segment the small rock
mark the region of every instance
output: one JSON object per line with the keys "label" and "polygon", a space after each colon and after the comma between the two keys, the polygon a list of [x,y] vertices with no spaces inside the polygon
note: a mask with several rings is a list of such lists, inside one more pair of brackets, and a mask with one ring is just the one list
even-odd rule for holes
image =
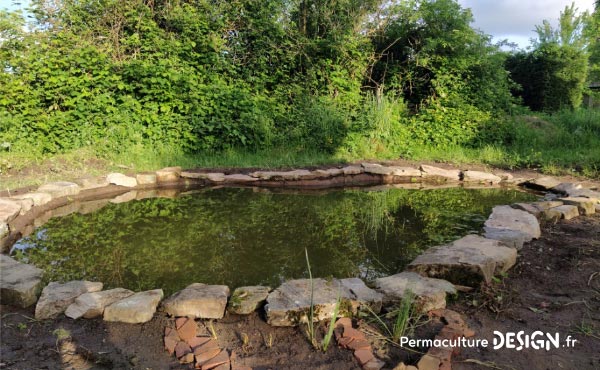
{"label": "small rock", "polygon": [[456,290],[450,282],[443,280],[425,277],[413,272],[403,272],[398,274],[382,278],[375,279],[376,288],[384,294],[384,302],[389,303],[395,303],[405,298],[408,290],[414,293],[418,311],[423,313],[432,310],[446,307],[446,294],[456,294]]}
{"label": "small rock", "polygon": [[157,183],[168,183],[175,182],[179,181],[180,175],[182,171],[181,167],[168,167],[155,171]]}
{"label": "small rock", "polygon": [[104,320],[106,321],[132,323],[143,323],[151,320],[156,310],[157,306],[163,296],[163,292],[161,288],[156,290],[152,290],[136,293],[128,297],[114,303],[106,307],[104,311]]}
{"label": "small rock", "polygon": [[174,294],[163,302],[163,310],[168,314],[172,316],[184,316],[192,318],[206,318],[219,319],[223,317],[229,294],[229,287],[222,285],[208,285],[199,283],[195,283]]}
{"label": "small rock", "polygon": [[382,361],[376,358],[374,358],[372,359],[363,365],[363,370],[378,370],[382,369],[385,365],[385,362]]}
{"label": "small rock", "polygon": [[229,311],[235,314],[242,315],[250,314],[262,306],[268,296],[270,289],[269,287],[259,286],[250,286],[246,287],[236,288],[233,293],[229,302]]}
{"label": "small rock", "polygon": [[102,290],[103,284],[100,282],[78,281],[73,281],[62,284],[53,281],[44,288],[36,306],[35,313],[35,318],[39,320],[55,318],[62,313],[74,302],[76,298],[85,293],[96,292]]}
{"label": "small rock", "polygon": [[582,197],[568,197],[558,199],[566,205],[572,205],[577,207],[581,215],[590,215],[595,213],[595,206],[596,202],[588,198]]}
{"label": "small rock", "polygon": [[564,194],[568,194],[573,191],[576,190],[582,189],[582,185],[580,184],[566,183],[560,183],[560,184],[552,188],[552,191]]}
{"label": "small rock", "polygon": [[113,184],[118,186],[129,187],[135,187],[137,186],[137,182],[136,178],[124,175],[125,174],[117,173],[112,173],[108,175],[107,174],[107,179],[110,184]]}
{"label": "small rock", "polygon": [[17,199],[32,199],[34,206],[41,206],[51,201],[53,196],[48,193],[40,192],[33,192],[31,193],[27,193],[13,196],[10,198]]}
{"label": "small rock", "polygon": [[422,356],[418,363],[417,364],[418,369],[421,370],[438,370],[441,362],[438,358],[432,356],[426,354],[426,355]]}
{"label": "small rock", "polygon": [[138,173],[140,174],[136,174],[136,180],[138,185],[153,185],[157,183],[157,177],[156,173]]}
{"label": "small rock", "polygon": [[117,301],[135,294],[133,291],[121,288],[117,288],[109,290],[89,293],[85,293],[76,298],[74,302],[66,308],[65,315],[68,317],[75,319],[83,317],[88,319],[102,316],[105,307]]}
{"label": "small rock", "polygon": [[563,202],[552,200],[548,200],[550,201],[540,201],[531,203],[531,204],[542,212],[548,209],[556,207],[563,205]]}
{"label": "small rock", "polygon": [[458,170],[448,170],[432,166],[426,165],[421,165],[420,168],[423,177],[433,177],[442,178],[453,181],[460,181],[461,176],[461,172]]}
{"label": "small rock", "polygon": [[495,184],[499,183],[503,180],[500,177],[490,173],[484,172],[467,170],[463,172],[463,181],[468,182],[488,183]]}
{"label": "small rock", "polygon": [[393,174],[394,170],[391,168],[383,166],[379,164],[362,163],[362,167],[364,168],[364,172],[367,173],[373,174],[384,175],[388,176]]}
{"label": "small rock", "polygon": [[81,191],[80,187],[76,183],[70,182],[55,182],[51,183],[45,184],[38,188],[38,192],[46,193],[50,194],[54,198],[58,198],[68,196],[76,195]]}
{"label": "small rock", "polygon": [[17,201],[10,200],[6,199],[0,199],[0,223],[8,223],[14,219],[20,214],[21,208],[21,204]]}
{"label": "small rock", "polygon": [[579,216],[579,212],[578,207],[571,205],[564,205],[557,207],[551,208],[544,211],[544,218],[551,220],[557,220],[562,219],[569,220],[575,218]]}
{"label": "small rock", "polygon": [[4,305],[13,305],[25,308],[34,304],[41,289],[43,271],[31,265],[20,263],[6,255],[0,254],[0,299]]}

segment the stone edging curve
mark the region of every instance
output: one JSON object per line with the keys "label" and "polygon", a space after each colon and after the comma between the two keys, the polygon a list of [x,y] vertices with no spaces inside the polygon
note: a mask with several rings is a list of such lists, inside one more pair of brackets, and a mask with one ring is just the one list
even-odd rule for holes
{"label": "stone edging curve", "polygon": [[[0,199],[0,252],[4,253],[16,241],[52,217],[52,210],[65,208],[82,201],[113,197],[112,203],[159,196],[171,196],[174,188],[192,189],[207,186],[245,186],[299,188],[321,188],[386,185],[421,189],[426,183],[440,186],[526,186],[546,193],[546,201],[496,206],[485,224],[483,236],[469,235],[449,244],[429,248],[409,264],[407,271],[375,280],[375,290],[368,287],[358,278],[326,280],[313,279],[316,294],[314,304],[317,320],[330,319],[340,290],[345,303],[344,316],[351,316],[366,305],[377,313],[384,306],[397,303],[409,287],[416,295],[419,309],[424,313],[446,308],[446,294],[457,294],[457,287],[485,281],[489,282],[495,275],[506,272],[516,263],[517,251],[527,242],[540,237],[539,219],[567,219],[600,211],[600,192],[584,188],[580,184],[562,183],[554,178],[516,179],[509,173],[498,174],[476,171],[449,170],[426,165],[416,168],[364,163],[359,165],[313,170],[239,172],[235,173],[209,172],[200,170],[184,171],[179,167],[164,168],[153,173],[141,173],[130,176],[114,172],[104,177],[79,179],[73,182],[55,182],[42,185],[35,191]],[[53,318],[64,312],[72,318],[104,316],[104,320],[137,323],[150,321],[163,297],[162,289],[136,293],[120,288],[102,292],[102,283],[76,281],[60,284],[54,282],[45,287],[39,300],[43,271],[33,266],[20,263],[3,254],[0,258],[2,277],[0,287],[2,303],[26,307],[36,303],[36,319]],[[185,316],[193,318],[222,318],[227,307],[234,314],[249,314],[266,302],[265,310],[268,323],[277,326],[294,326],[306,321],[308,289],[308,279],[286,281],[273,291],[265,287],[240,287],[231,294],[227,286],[193,284],[162,302],[162,310],[172,316]],[[85,211],[92,212],[109,202],[104,199]]]}

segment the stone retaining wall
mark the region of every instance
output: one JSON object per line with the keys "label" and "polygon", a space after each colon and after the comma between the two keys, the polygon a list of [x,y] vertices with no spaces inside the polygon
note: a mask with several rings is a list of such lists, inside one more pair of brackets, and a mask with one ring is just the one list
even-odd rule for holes
{"label": "stone retaining wall", "polygon": [[[457,287],[488,281],[510,269],[516,263],[517,253],[523,244],[540,236],[539,219],[567,219],[600,211],[600,192],[571,183],[562,183],[555,178],[515,179],[509,174],[496,174],[467,170],[450,170],[424,165],[417,168],[387,166],[371,163],[315,170],[273,171],[257,171],[249,173],[220,173],[197,170],[184,172],[180,167],[165,168],[155,172],[130,175],[114,173],[98,178],[85,178],[72,182],[55,182],[42,185],[35,191],[0,199],[0,249],[4,254],[15,241],[28,234],[51,218],[75,212],[90,213],[111,202],[116,203],[151,197],[175,197],[181,189],[192,190],[210,186],[243,186],[296,189],[359,186],[422,188],[464,186],[469,187],[517,185],[533,188],[546,194],[544,201],[497,206],[485,223],[483,236],[469,235],[449,244],[430,248],[412,262],[404,273],[377,279],[372,289],[359,279],[314,280],[312,284],[318,287],[313,304],[316,320],[331,319],[338,296],[342,299],[342,315],[351,316],[368,306],[369,310],[378,312],[382,307],[397,304],[409,290],[415,294],[419,311],[424,312],[445,308],[447,294],[457,294]],[[42,271],[32,266],[22,264],[5,255],[0,255],[1,272],[0,287],[2,303],[25,307],[36,303],[36,319],[52,318],[64,313],[73,318],[104,316],[104,320],[137,323],[150,321],[164,296],[161,289],[135,293],[124,289],[102,290],[102,283],[76,281],[63,284],[52,282],[42,290]],[[197,318],[222,318],[228,305],[232,313],[245,314],[260,308],[264,302],[267,321],[275,326],[293,326],[307,321],[311,303],[308,299],[311,285],[310,280],[291,280],[272,291],[265,287],[240,287],[230,295],[229,287],[193,284],[162,302],[161,309],[170,315]]]}

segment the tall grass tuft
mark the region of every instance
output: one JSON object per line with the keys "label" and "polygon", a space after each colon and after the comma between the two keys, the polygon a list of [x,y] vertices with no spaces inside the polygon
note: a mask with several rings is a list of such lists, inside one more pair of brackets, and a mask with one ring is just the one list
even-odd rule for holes
{"label": "tall grass tuft", "polygon": [[314,283],[311,270],[307,249],[305,247],[305,254],[308,271],[309,275],[310,285],[310,304],[308,321],[307,326],[307,333],[310,341],[314,348],[318,348],[318,346],[315,335],[314,322]]}

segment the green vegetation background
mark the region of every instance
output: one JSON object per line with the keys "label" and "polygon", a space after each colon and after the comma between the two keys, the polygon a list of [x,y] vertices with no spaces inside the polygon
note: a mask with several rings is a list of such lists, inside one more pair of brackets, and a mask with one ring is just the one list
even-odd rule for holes
{"label": "green vegetation background", "polygon": [[27,25],[21,13],[0,11],[0,172],[44,158],[71,153],[74,157],[93,156],[148,169],[170,164],[216,166],[274,166],[314,164],[364,158],[441,159],[454,162],[477,162],[506,167],[540,167],[547,172],[575,171],[588,176],[598,176],[600,165],[600,111],[580,108],[589,81],[599,81],[600,37],[600,12],[578,14],[573,5],[561,12],[559,29],[553,29],[547,22],[537,27],[538,37],[528,52],[508,52],[491,43],[491,37],[471,27],[472,15],[453,0],[403,0],[392,4],[378,0],[196,0],[144,0],[60,1],[34,0],[30,11],[36,18]]}

